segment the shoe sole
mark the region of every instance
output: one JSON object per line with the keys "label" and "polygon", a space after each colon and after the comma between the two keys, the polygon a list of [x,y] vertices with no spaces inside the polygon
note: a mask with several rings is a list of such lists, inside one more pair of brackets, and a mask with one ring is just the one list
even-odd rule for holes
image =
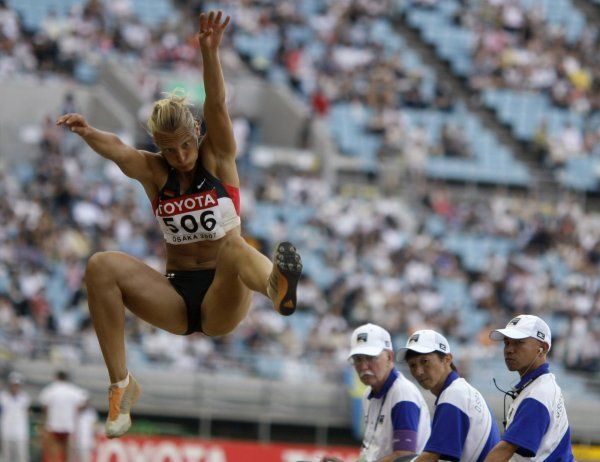
{"label": "shoe sole", "polygon": [[301,262],[301,258],[295,247],[289,242],[282,242],[278,244],[274,259],[274,263],[278,269],[277,280],[277,298],[274,303],[276,309],[282,316],[288,316],[294,313],[296,308],[296,289],[301,276],[303,267]]}

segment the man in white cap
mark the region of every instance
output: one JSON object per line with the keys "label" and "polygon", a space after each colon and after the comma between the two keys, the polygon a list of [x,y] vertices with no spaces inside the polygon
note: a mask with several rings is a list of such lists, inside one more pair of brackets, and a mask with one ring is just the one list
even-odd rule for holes
{"label": "man in white cap", "polygon": [[[360,380],[368,386],[363,397],[364,433],[359,462],[394,462],[403,457],[412,458],[414,454],[421,451],[430,433],[430,415],[423,397],[417,387],[403,376],[394,366],[394,354],[390,334],[383,328],[369,323],[355,329],[351,338],[351,350],[348,357]],[[339,458],[326,456],[320,462],[342,462]]]}
{"label": "man in white cap", "polygon": [[444,336],[432,330],[419,330],[410,336],[405,347],[398,352],[398,359],[407,361],[411,373],[422,387],[430,391],[437,397],[430,438],[429,438],[421,455],[414,460],[420,462],[431,462],[442,460],[463,461],[467,462],[481,461],[498,442],[501,437],[494,418],[482,395],[464,379],[458,375],[448,341]]}
{"label": "man in white cap", "polygon": [[22,390],[23,376],[17,372],[11,372],[8,377],[8,390],[0,393],[0,426],[3,461],[20,462],[29,462],[29,410],[31,402],[29,395]]}
{"label": "man in white cap", "polygon": [[512,319],[505,328],[492,331],[490,335],[491,340],[504,341],[504,358],[508,369],[519,373],[521,381],[508,393],[514,400],[510,407],[506,420],[506,431],[502,439],[494,448],[485,460],[489,462],[506,461],[574,461],[570,438],[570,429],[561,389],[557,384],[554,375],[550,373],[547,361],[547,354],[551,347],[551,332],[549,327],[541,318],[531,315],[521,315]]}

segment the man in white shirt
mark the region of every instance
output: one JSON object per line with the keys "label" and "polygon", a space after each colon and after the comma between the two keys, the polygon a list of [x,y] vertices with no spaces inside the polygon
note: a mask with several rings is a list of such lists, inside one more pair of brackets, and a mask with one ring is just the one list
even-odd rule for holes
{"label": "man in white shirt", "polygon": [[0,393],[0,426],[2,449],[2,457],[5,462],[29,462],[29,416],[30,398],[28,394],[21,389],[23,380],[22,375],[16,372],[11,372],[8,378],[9,389]]}
{"label": "man in white shirt", "polygon": [[44,451],[53,462],[68,461],[71,435],[75,432],[78,415],[88,398],[87,392],[69,381],[66,372],[58,371],[54,381],[42,389],[39,396],[39,401],[43,409],[43,424],[45,440]]}
{"label": "man in white shirt", "polygon": [[[420,391],[394,367],[394,354],[390,335],[385,329],[373,324],[366,324],[356,328],[351,337],[351,350],[348,357],[361,381],[368,386],[363,397],[364,434],[359,462],[393,462],[405,457],[409,458],[422,451],[430,433],[430,417],[428,408]],[[340,458],[325,456],[320,462],[341,462]]]}
{"label": "man in white shirt", "polygon": [[490,333],[490,339],[504,342],[504,358],[508,370],[519,372],[520,382],[507,393],[514,399],[509,409],[506,419],[506,430],[502,438],[485,459],[486,462],[526,461],[563,462],[570,462],[574,460],[571,444],[570,428],[562,392],[549,368],[547,361],[547,354],[551,347],[551,332],[549,326],[539,317],[532,315],[519,315],[511,320],[504,329],[496,329]]}
{"label": "man in white shirt", "polygon": [[460,377],[454,363],[448,340],[438,332],[426,329],[414,332],[409,338],[405,347],[399,350],[398,359],[406,361],[413,376],[423,388],[428,389],[436,398],[431,433],[423,451],[413,462],[425,462],[450,461],[469,462],[482,461],[499,440],[500,434],[494,418],[482,395],[464,379]]}

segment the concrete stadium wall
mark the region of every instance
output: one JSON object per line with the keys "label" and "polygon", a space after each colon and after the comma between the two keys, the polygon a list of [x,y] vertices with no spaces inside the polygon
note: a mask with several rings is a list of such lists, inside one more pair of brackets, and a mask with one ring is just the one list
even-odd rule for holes
{"label": "concrete stadium wall", "polygon": [[[346,388],[335,383],[321,383],[287,382],[248,377],[238,377],[217,372],[177,372],[177,381],[173,382],[173,370],[145,370],[133,371],[143,388],[143,394],[136,406],[136,412],[142,415],[207,419],[220,419],[244,422],[259,422],[266,425],[275,424],[305,425],[326,428],[350,428],[351,423],[349,398]],[[600,435],[596,418],[600,411],[599,400],[590,401],[583,398],[566,400],[573,441],[585,444],[600,444]],[[94,407],[103,412],[107,412],[107,375],[104,367],[99,365],[77,365],[66,369],[71,375],[74,382],[91,392]],[[28,390],[35,399],[42,387],[51,381],[58,367],[41,360],[30,361],[18,360],[13,365],[14,369],[20,371],[27,379]],[[497,419],[501,420],[503,413],[503,398],[500,392],[484,395]],[[434,396],[426,391],[423,395],[432,410],[434,405]]]}
{"label": "concrete stadium wall", "polygon": [[111,93],[103,86],[87,87],[56,79],[41,80],[23,77],[24,78],[5,81],[0,86],[0,100],[4,106],[0,114],[0,164],[8,164],[29,159],[37,150],[37,145],[26,142],[23,135],[28,129],[32,132],[40,129],[44,120],[48,116],[54,121],[60,114],[62,104],[67,93],[72,92],[75,96],[76,105],[86,116],[90,122],[107,130],[132,132],[136,121]]}
{"label": "concrete stadium wall", "polygon": [[[173,381],[174,371],[145,369],[133,372],[143,388],[143,393],[135,407],[139,414],[165,417],[216,418],[238,421],[297,424],[327,427],[343,427],[350,422],[348,399],[345,389],[333,384],[318,384],[318,392],[303,382],[282,382],[249,377],[237,377],[227,374],[200,372],[195,373],[176,371],[177,380]],[[61,368],[69,373],[73,381],[91,393],[93,405],[102,412],[107,412],[107,375],[104,367],[98,365],[56,366],[42,360],[17,360],[11,366],[26,377],[27,390],[35,400],[43,386],[52,381],[55,373]]]}

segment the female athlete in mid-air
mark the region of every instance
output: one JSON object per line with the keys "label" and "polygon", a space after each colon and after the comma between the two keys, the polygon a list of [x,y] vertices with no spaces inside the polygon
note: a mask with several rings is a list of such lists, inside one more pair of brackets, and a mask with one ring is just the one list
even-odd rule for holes
{"label": "female athlete in mid-air", "polygon": [[235,161],[236,145],[226,104],[224,80],[218,50],[231,17],[211,11],[207,17],[203,12],[199,18],[199,42],[203,64],[203,77],[206,94],[203,120],[196,120],[183,97],[173,94],[156,102],[148,122],[148,128],[160,152],[156,154],[139,150],[125,144],[115,135],[90,126],[82,115],[73,113],[63,115],[56,121],[78,135],[98,154],[116,163],[125,174],[143,185],[166,241],[166,275],[161,274],[138,259],[124,253],[113,251],[96,253],[89,260],[85,275],[91,316],[110,378],[109,397],[109,413],[106,424],[107,437],[116,437],[125,433],[131,425],[130,408],[140,393],[140,387],[127,369],[124,338],[125,308],[151,324],[175,334],[203,333],[212,337],[230,333],[247,315],[253,290],[271,298],[276,310],[283,315],[291,315],[296,307],[296,289],[302,269],[301,259],[294,246],[287,242],[278,243],[272,261],[248,244],[240,234],[239,179]]}

